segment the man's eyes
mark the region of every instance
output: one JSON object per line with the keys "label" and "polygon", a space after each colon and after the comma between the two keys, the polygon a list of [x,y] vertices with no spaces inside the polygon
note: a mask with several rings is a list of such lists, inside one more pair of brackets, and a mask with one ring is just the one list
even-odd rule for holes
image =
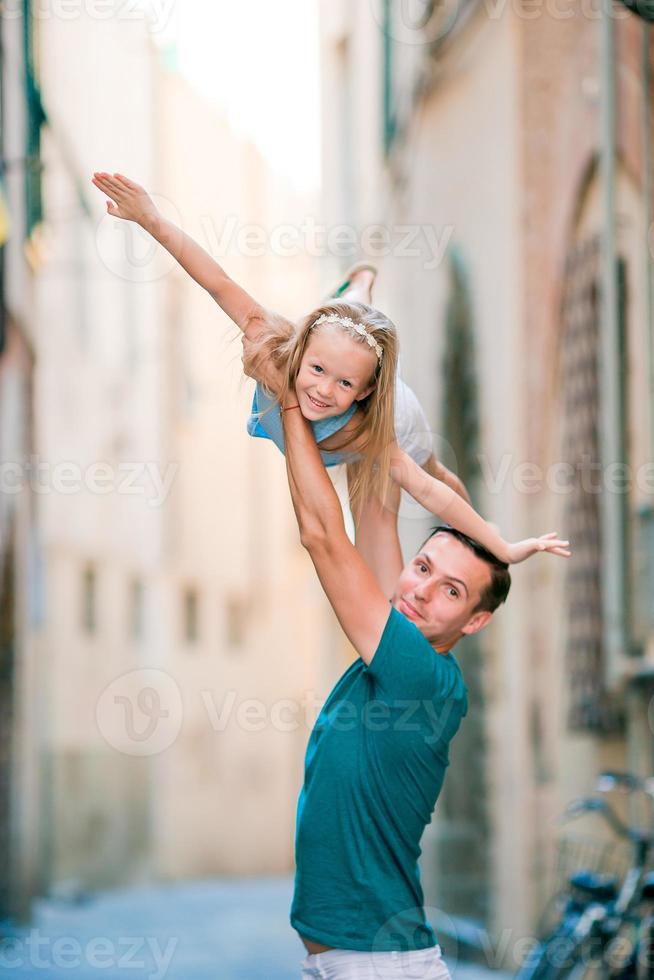
{"label": "man's eyes", "polygon": [[[451,585],[446,585],[445,588],[450,597],[459,599],[460,594],[457,588]],[[429,573],[429,568],[425,564],[421,562],[417,562],[417,567],[420,572],[425,573]]]}

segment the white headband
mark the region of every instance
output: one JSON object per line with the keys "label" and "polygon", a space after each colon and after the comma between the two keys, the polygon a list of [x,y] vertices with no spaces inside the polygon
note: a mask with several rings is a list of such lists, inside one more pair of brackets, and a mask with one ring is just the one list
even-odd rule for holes
{"label": "white headband", "polygon": [[363,324],[354,322],[351,318],[334,314],[322,314],[312,325],[311,329],[320,324],[326,322],[338,323],[346,328],[354,331],[363,337],[376,354],[379,362],[381,364],[383,354],[383,350],[381,346],[369,332]]}

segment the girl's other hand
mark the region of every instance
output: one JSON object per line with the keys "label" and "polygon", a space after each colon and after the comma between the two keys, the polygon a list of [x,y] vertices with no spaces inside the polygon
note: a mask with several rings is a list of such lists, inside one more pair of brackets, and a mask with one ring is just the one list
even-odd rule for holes
{"label": "girl's other hand", "polygon": [[108,213],[113,216],[133,221],[144,227],[151,221],[159,218],[159,213],[151,198],[143,187],[120,174],[110,174],[103,172],[95,172],[92,181],[96,187],[111,199],[107,204]]}
{"label": "girl's other hand", "polygon": [[507,545],[506,556],[502,556],[507,562],[513,564],[521,562],[540,551],[563,557],[570,557],[569,541],[558,539],[557,532],[550,532],[539,537],[525,539],[519,542]]}

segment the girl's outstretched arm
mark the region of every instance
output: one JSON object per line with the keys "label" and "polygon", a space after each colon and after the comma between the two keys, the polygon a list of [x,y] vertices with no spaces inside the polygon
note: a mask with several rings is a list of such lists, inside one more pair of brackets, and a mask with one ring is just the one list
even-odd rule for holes
{"label": "girl's outstretched arm", "polygon": [[453,489],[425,472],[413,459],[397,447],[393,447],[391,463],[391,477],[425,508],[480,543],[500,560],[509,563],[519,563],[537,552],[544,551],[568,558],[571,553],[568,549],[569,541],[556,538],[556,532],[514,543],[508,543]]}
{"label": "girl's outstretched arm", "polygon": [[454,473],[446,467],[432,454],[421,467],[432,477],[440,481],[450,487],[465,500],[470,504],[471,500],[470,496],[462,480]]}
{"label": "girl's outstretched arm", "polygon": [[208,292],[223,310],[250,339],[255,338],[265,311],[246,291],[231,279],[220,265],[196,242],[172,222],[163,217],[144,188],[121,174],[109,174],[105,172],[95,172],[91,182],[111,199],[107,204],[108,214],[137,223],[168,251],[194,280]]}

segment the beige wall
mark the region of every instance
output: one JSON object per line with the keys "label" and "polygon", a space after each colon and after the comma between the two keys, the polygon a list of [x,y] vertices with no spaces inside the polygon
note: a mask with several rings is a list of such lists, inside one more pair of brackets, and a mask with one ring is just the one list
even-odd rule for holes
{"label": "beige wall", "polygon": [[[164,372],[159,352],[163,299],[154,278],[138,282],[124,250],[124,239],[109,226],[104,199],[89,181],[94,169],[123,170],[151,186],[156,147],[151,127],[155,81],[153,53],[144,21],[99,21],[83,14],[70,20],[54,17],[40,21],[39,57],[41,89],[51,125],[43,133],[45,234],[35,277],[37,327],[37,361],[35,391],[35,452],[48,468],[39,502],[45,573],[44,623],[38,634],[39,673],[48,693],[42,716],[44,726],[41,860],[45,885],[54,888],[109,884],[144,875],[149,865],[147,762],[116,751],[103,737],[95,713],[98,696],[117,674],[135,668],[144,650],[133,648],[128,629],[128,583],[135,576],[143,581],[154,622],[159,618],[158,580],[162,573],[162,509],[148,503],[156,489],[146,477],[146,496],[124,480],[128,467],[138,467],[141,481],[145,463],[161,470],[163,455],[161,407]],[[92,634],[82,627],[82,576],[88,562],[95,566],[97,579],[97,626]],[[105,468],[107,493],[88,486],[97,463]]]}
{"label": "beige wall", "polygon": [[[289,871],[292,865],[295,808],[312,714],[345,664],[339,634],[297,538],[281,456],[273,446],[247,436],[245,428],[253,387],[240,378],[240,349],[235,330],[208,295],[143,238],[126,247],[126,224],[106,217],[104,197],[89,183],[94,169],[124,172],[148,188],[163,211],[210,250],[262,302],[294,317],[319,297],[312,269],[302,257],[247,259],[237,241],[223,257],[213,237],[230,217],[271,230],[281,221],[299,221],[309,204],[271,172],[260,154],[230,130],[216,107],[163,67],[142,21],[112,22],[107,28],[82,17],[65,26],[55,18],[44,21],[41,40],[43,93],[52,124],[44,140],[46,233],[37,286],[36,452],[52,465],[68,460],[84,475],[96,460],[115,468],[137,464],[147,494],[112,487],[108,493],[52,487],[40,497],[46,570],[46,619],[38,636],[39,670],[46,689],[42,862],[51,887],[101,886],[148,878]],[[178,731],[168,748],[133,754],[139,743],[127,731],[128,694],[137,734],[147,729],[148,711],[138,714],[137,696],[144,677],[167,681],[182,703]],[[88,562],[97,570],[97,627],[91,634],[82,628],[82,575]],[[183,595],[189,587],[198,591],[198,639],[189,643],[184,636]],[[143,634],[131,636],[129,585],[136,578],[143,584]],[[252,699],[265,724],[252,732],[239,712]],[[162,493],[143,468],[146,463],[169,481]],[[214,716],[231,697],[233,709],[222,728]],[[75,182],[92,212],[85,219]],[[308,721],[301,714],[309,696]]]}
{"label": "beige wall", "polygon": [[[238,330],[191,280],[175,271],[164,286],[176,294],[167,325],[173,375],[168,412],[171,456],[180,464],[167,516],[168,559],[171,570],[167,606],[169,668],[183,691],[185,715],[181,738],[157,763],[156,822],[159,868],[164,875],[282,871],[291,869],[295,810],[309,728],[293,721],[307,689],[326,693],[325,683],[337,667],[334,628],[298,540],[287,488],[283,458],[271,444],[249,438],[244,430],[252,399],[252,383],[242,381]],[[268,170],[258,152],[232,135],[216,110],[173,76],[164,76],[159,103],[166,111],[160,179],[188,231],[206,248],[216,248],[233,216],[240,226],[255,224],[270,234],[278,222],[295,220],[301,203]],[[265,305],[291,315],[316,303],[318,292],[312,268],[300,257],[293,261],[279,256],[248,257],[235,239],[224,254],[216,255],[232,276]],[[189,584],[199,592],[200,638],[195,648],[182,639],[181,592]],[[241,608],[245,626],[239,646],[229,645],[229,610],[235,603]],[[239,713],[249,699],[261,706],[262,720],[249,726]],[[226,726],[215,731],[209,713],[233,703]]]}

